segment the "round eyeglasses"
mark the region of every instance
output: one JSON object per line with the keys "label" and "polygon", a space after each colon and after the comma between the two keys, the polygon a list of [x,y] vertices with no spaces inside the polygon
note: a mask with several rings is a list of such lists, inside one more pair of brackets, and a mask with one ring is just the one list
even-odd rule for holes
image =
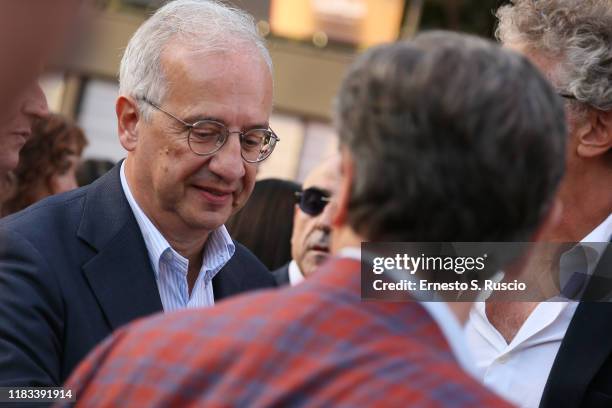
{"label": "round eyeglasses", "polygon": [[228,139],[229,135],[236,133],[239,135],[241,148],[241,155],[244,160],[250,163],[257,163],[262,161],[269,157],[276,145],[280,140],[276,134],[270,128],[266,129],[250,129],[246,131],[240,131],[230,132],[224,124],[213,120],[201,120],[191,124],[184,121],[163,109],[159,106],[145,98],[139,99],[170,117],[178,121],[188,129],[188,144],[193,153],[202,156],[212,155],[221,149]]}

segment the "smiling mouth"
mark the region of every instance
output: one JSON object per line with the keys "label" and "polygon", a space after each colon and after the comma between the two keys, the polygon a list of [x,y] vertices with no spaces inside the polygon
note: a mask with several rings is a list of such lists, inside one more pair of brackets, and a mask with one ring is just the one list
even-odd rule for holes
{"label": "smiling mouth", "polygon": [[222,205],[226,204],[231,201],[233,196],[233,192],[229,191],[220,190],[206,187],[194,186],[194,187],[200,194],[205,200],[211,204],[218,205]]}
{"label": "smiling mouth", "polygon": [[310,251],[329,253],[329,247],[325,246],[318,245],[314,245],[309,248]]}

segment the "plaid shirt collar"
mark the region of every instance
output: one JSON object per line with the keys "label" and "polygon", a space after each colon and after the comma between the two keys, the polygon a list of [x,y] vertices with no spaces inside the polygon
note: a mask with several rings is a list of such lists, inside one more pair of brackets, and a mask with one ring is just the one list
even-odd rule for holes
{"label": "plaid shirt collar", "polygon": [[[478,371],[474,363],[474,359],[469,351],[462,327],[459,321],[449,307],[445,302],[429,302],[417,301],[430,315],[442,332],[453,354],[462,368],[466,372],[479,381]],[[361,262],[361,249],[357,247],[346,247],[339,252],[338,257],[352,259]]]}

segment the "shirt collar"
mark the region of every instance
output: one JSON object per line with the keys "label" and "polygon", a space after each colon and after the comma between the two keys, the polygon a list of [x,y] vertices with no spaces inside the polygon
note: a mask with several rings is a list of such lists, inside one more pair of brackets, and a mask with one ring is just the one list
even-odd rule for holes
{"label": "shirt collar", "polygon": [[[123,191],[135,217],[140,230],[143,236],[147,250],[155,275],[157,280],[159,277],[159,263],[163,254],[169,250],[180,260],[186,260],[172,248],[168,242],[142,210],[131,192],[125,173],[125,160],[121,163],[120,174],[120,180]],[[235,245],[224,225],[212,231],[210,234],[203,252],[203,259],[202,270],[209,269],[213,270],[213,276],[233,255],[235,251]]]}
{"label": "shirt collar", "polygon": [[589,266],[589,270],[592,272],[609,244],[612,237],[612,212],[607,218],[586,236],[581,240],[579,245],[583,247]]}
{"label": "shirt collar", "polygon": [[612,212],[606,219],[585,237],[581,241],[582,243],[587,242],[609,242],[612,237]]}
{"label": "shirt collar", "polygon": [[[429,314],[442,332],[453,354],[462,368],[474,378],[478,378],[478,372],[473,362],[474,361],[468,348],[461,325],[456,317],[445,302],[441,301],[429,302],[420,301],[415,299]],[[339,257],[354,259],[361,261],[361,252],[360,248],[354,247],[347,247],[339,251]]]}
{"label": "shirt collar", "polygon": [[584,277],[593,274],[598,264],[601,257],[610,243],[610,239],[612,235],[612,213],[607,218],[572,248],[561,255],[560,260],[560,284],[563,289],[561,293],[571,298],[578,298],[580,293],[584,291],[584,287],[587,278]]}
{"label": "shirt collar", "polygon": [[289,281],[291,286],[294,286],[301,282],[305,280],[305,279],[296,261],[292,260],[289,265],[288,268],[288,273]]}

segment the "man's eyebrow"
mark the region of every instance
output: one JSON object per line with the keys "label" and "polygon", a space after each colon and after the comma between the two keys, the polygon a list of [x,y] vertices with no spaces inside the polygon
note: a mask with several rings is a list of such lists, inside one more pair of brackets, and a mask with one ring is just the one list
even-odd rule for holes
{"label": "man's eyebrow", "polygon": [[243,130],[257,129],[269,129],[269,123],[265,123],[261,124],[256,124],[249,126],[243,128]]}
{"label": "man's eyebrow", "polygon": [[182,120],[188,123],[193,124],[197,123],[198,122],[207,120],[210,121],[214,121],[222,124],[226,126],[227,126],[226,122],[222,119],[217,117],[209,116],[191,115]]}
{"label": "man's eyebrow", "polygon": [[[187,123],[194,124],[201,121],[208,120],[217,122],[222,124],[228,128],[227,122],[221,118],[210,116],[202,116],[192,115],[183,120]],[[269,129],[269,123],[259,123],[255,124],[241,128],[242,131],[245,131],[253,129]]]}

